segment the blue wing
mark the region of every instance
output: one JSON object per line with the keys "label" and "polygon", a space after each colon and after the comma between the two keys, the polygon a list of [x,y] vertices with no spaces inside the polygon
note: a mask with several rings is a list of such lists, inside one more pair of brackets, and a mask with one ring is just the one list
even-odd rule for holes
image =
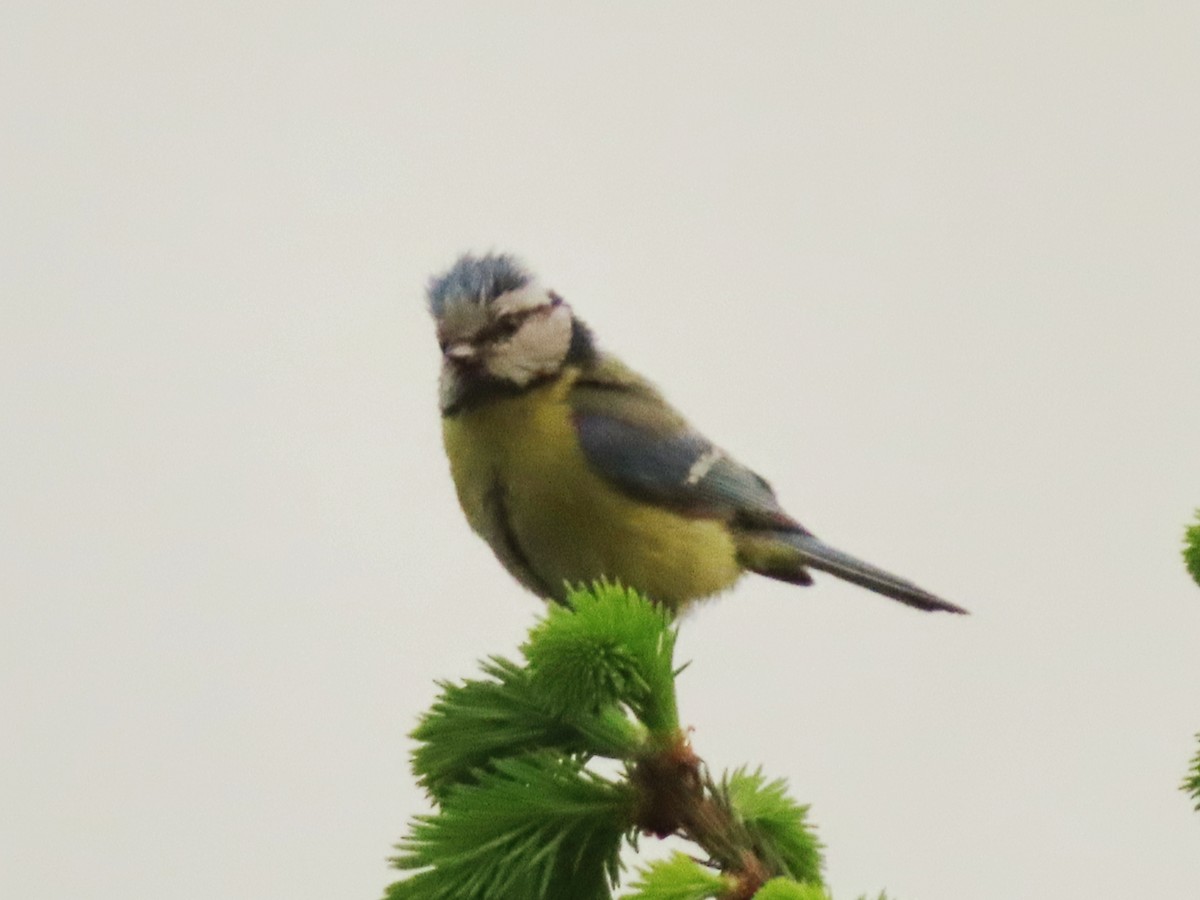
{"label": "blue wing", "polygon": [[731,458],[692,428],[651,388],[620,369],[593,380],[579,382],[571,398],[573,421],[583,455],[592,469],[616,488],[630,496],[692,516],[720,519],[729,525],[744,567],[770,577],[802,585],[811,583],[807,567],[825,571],[919,609],[962,613],[966,611],[907,581],[821,542],[781,508],[770,485],[754,472]]}
{"label": "blue wing", "polygon": [[635,396],[609,396],[601,409],[575,409],[574,422],[582,452],[592,469],[624,493],[646,501],[675,509],[685,515],[721,519],[739,528],[808,533],[780,507],[768,482],[727,455],[706,438],[680,421],[662,417],[661,411],[647,407],[646,401]]}

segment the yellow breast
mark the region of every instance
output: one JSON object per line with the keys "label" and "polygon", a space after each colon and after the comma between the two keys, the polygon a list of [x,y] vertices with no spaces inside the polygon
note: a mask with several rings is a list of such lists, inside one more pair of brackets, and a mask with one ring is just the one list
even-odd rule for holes
{"label": "yellow breast", "polygon": [[619,492],[590,469],[579,447],[566,398],[575,374],[570,371],[558,380],[515,396],[496,399],[443,420],[444,440],[460,502],[472,527],[484,537],[509,570],[533,590],[561,598],[566,583],[577,584],[604,578],[638,589],[657,601],[674,607],[728,588],[741,574],[732,540],[722,522],[689,517],[631,498]]}

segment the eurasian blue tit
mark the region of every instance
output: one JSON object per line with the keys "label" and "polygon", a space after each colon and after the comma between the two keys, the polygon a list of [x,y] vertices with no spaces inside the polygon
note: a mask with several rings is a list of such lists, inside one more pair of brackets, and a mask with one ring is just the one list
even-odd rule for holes
{"label": "eurasian blue tit", "polygon": [[569,586],[604,579],[634,588],[674,610],[729,588],[747,571],[798,585],[811,585],[810,569],[821,570],[921,610],[966,611],[908,582],[823,543],[782,509],[769,483],[696,432],[648,381],[597,346],[592,333],[560,295],[544,287],[510,255],[465,255],[428,285],[428,300],[442,352],[440,403],[445,447],[460,503],[470,524],[514,577],[541,597],[562,601]]}

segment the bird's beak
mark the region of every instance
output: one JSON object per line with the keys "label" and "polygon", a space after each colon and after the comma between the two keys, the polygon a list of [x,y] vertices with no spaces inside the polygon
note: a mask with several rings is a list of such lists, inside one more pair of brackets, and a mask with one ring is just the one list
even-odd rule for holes
{"label": "bird's beak", "polygon": [[470,362],[476,358],[478,354],[476,348],[470,344],[466,343],[455,343],[447,346],[443,352],[444,358],[448,361],[461,364]]}

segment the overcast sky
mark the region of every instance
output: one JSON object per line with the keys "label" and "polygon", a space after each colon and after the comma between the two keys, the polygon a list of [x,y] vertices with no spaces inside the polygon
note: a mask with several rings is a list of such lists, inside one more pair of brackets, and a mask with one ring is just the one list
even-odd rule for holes
{"label": "overcast sky", "polygon": [[1179,540],[1200,499],[1200,14],[1196,3],[644,4],[331,3],[9,3],[0,8],[0,452],[0,895],[10,899],[373,900],[395,876],[384,860],[425,803],[407,768],[408,732],[443,678],[470,677],[480,656],[513,653],[541,607],[506,575],[460,515],[441,448],[435,389],[439,357],[422,297],[426,279],[466,249],[517,252],[593,326],[603,344],[657,382],[703,431],[772,481],[787,509],[819,535],[972,609],[971,618],[924,615],[825,577],[806,590],[753,578],[682,623],[681,709],[699,752],[715,769],[750,762],[788,780],[828,844],[828,880],[841,899],[884,888],[900,900],[1200,896],[1200,820],[1178,789],[1200,728],[1200,593],[1180,565]]}

